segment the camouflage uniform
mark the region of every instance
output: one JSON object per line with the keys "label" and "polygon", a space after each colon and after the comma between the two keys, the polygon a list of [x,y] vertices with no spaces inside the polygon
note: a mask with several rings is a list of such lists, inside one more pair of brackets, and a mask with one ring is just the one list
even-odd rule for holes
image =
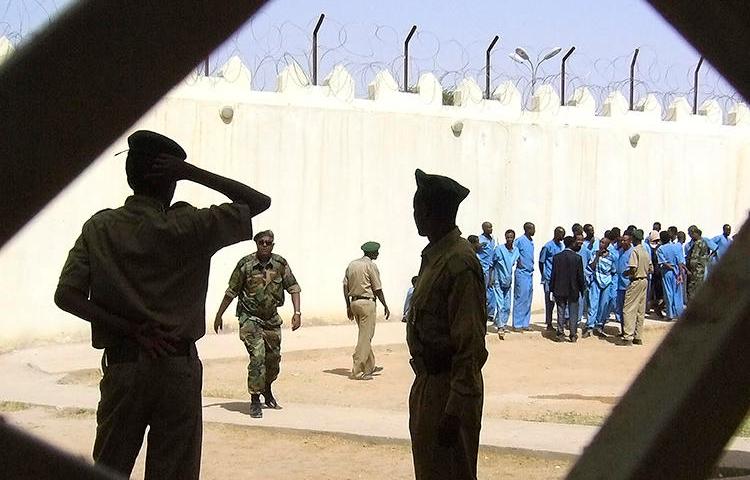
{"label": "camouflage uniform", "polygon": [[687,282],[687,300],[690,301],[704,281],[706,271],[710,258],[710,249],[704,240],[700,237],[694,244],[687,257],[687,267],[690,273]]}
{"label": "camouflage uniform", "polygon": [[[422,263],[413,295],[407,326],[407,343],[412,358],[410,362],[416,375],[409,397],[410,430],[416,479],[476,479],[476,470],[483,401],[483,380],[481,370],[488,356],[485,346],[486,320],[487,316],[484,279],[482,269],[469,243],[460,237],[460,232],[456,228],[434,244],[430,244],[422,253]],[[451,446],[441,446],[438,441],[438,426],[444,414],[453,415],[461,419],[457,443]]]}
{"label": "camouflage uniform", "polygon": [[282,320],[277,312],[277,307],[282,306],[284,302],[284,290],[291,294],[301,292],[300,288],[286,260],[280,256],[273,253],[267,263],[262,264],[254,253],[241,259],[231,275],[226,295],[232,298],[238,297],[237,312],[240,328],[239,335],[249,353],[248,376],[248,393],[253,394],[264,393],[266,385],[271,384],[278,376],[281,357],[280,350]]}

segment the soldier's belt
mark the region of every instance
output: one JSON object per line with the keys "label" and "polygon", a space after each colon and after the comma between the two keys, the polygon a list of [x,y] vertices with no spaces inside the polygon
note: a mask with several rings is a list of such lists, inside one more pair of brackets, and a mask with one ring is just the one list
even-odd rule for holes
{"label": "soldier's belt", "polygon": [[415,357],[410,360],[410,364],[416,376],[420,374],[437,375],[451,371],[451,363],[450,358],[444,357],[439,357],[431,359],[431,361],[425,361],[425,359],[421,357]]}
{"label": "soldier's belt", "polygon": [[375,298],[372,298],[364,296],[352,296],[351,299],[352,301],[361,300],[366,300],[375,301]]}
{"label": "soldier's belt", "polygon": [[[141,350],[135,343],[126,342],[113,346],[105,347],[104,351],[107,365],[126,363],[132,363],[138,361]],[[190,340],[182,340],[172,345],[176,351],[172,352],[167,352],[167,356],[176,357],[183,357],[190,356],[194,348],[194,342]]]}

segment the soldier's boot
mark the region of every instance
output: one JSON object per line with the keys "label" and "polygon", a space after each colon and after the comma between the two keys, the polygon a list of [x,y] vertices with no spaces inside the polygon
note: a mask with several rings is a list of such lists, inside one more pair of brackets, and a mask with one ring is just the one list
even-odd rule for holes
{"label": "soldier's boot", "polygon": [[250,413],[251,418],[262,418],[262,409],[260,401],[260,394],[251,394]]}
{"label": "soldier's boot", "polygon": [[271,388],[271,384],[267,384],[264,394],[265,404],[268,408],[275,409],[281,409],[281,407],[276,400],[273,395]]}

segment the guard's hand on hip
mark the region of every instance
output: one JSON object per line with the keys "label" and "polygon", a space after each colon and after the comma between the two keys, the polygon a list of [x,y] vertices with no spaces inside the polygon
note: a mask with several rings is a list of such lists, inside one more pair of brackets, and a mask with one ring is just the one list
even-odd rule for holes
{"label": "guard's hand on hip", "polygon": [[452,446],[457,442],[460,429],[460,420],[456,415],[443,414],[438,424],[437,435],[438,445],[446,447]]}

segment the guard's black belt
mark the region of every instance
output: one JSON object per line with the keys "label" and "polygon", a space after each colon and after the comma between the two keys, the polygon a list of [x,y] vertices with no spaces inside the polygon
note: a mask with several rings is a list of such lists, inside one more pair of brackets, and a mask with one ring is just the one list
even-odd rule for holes
{"label": "guard's black belt", "polygon": [[646,277],[637,277],[633,278],[633,280],[645,280],[648,278]]}
{"label": "guard's black belt", "polygon": [[375,301],[375,299],[373,298],[362,296],[352,296],[351,299],[352,301],[361,300],[366,300]]}
{"label": "guard's black belt", "polygon": [[[118,345],[105,348],[106,365],[137,362],[138,361],[141,350],[136,344],[128,343]],[[167,356],[176,357],[183,357],[190,356],[194,348],[194,342],[190,340],[181,340],[176,343],[172,344],[174,351],[170,352],[165,350]]]}
{"label": "guard's black belt", "polygon": [[415,357],[410,360],[411,366],[416,375],[422,374],[437,375],[451,371],[451,361],[449,357],[433,357],[430,362],[421,357]]}

